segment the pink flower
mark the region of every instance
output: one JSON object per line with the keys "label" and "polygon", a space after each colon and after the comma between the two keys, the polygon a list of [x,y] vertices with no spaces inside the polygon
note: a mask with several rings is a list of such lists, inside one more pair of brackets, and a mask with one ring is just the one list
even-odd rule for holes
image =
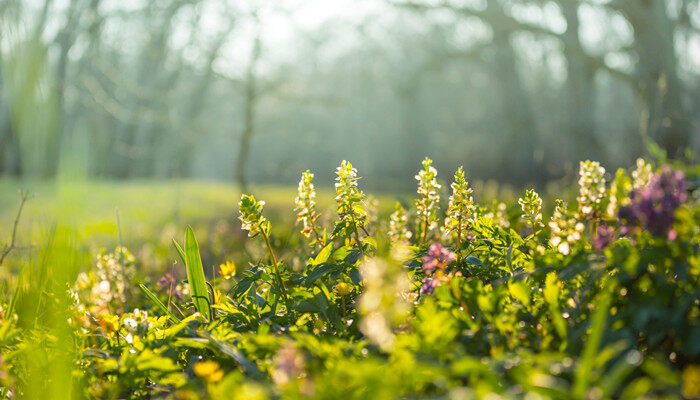
{"label": "pink flower", "polygon": [[595,233],[592,238],[592,244],[596,251],[601,252],[615,239],[615,232],[613,228],[605,225],[599,225],[597,228]]}
{"label": "pink flower", "polygon": [[450,263],[455,260],[456,256],[455,253],[448,249],[439,242],[431,245],[427,254],[423,258],[424,263],[423,268],[426,273],[429,274],[437,268],[443,269]]}

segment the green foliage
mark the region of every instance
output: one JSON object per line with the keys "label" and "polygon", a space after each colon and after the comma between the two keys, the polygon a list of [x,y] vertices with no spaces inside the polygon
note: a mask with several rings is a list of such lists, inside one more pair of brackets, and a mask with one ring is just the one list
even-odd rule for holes
{"label": "green foliage", "polygon": [[[354,207],[343,209],[338,216],[344,227],[317,239],[300,233],[292,247],[280,239],[261,210],[264,203],[244,194],[240,204],[241,221],[255,230],[249,264],[226,276],[204,274],[210,255],[199,247],[191,227],[187,227],[183,249],[175,242],[170,261],[181,258],[186,266],[174,265],[188,277],[186,285],[167,275],[154,284],[127,285],[120,297],[120,277],[135,261],[128,251],[100,252],[94,267],[80,254],[71,235],[52,235],[39,257],[29,256],[0,299],[0,385],[3,395],[32,398],[49,389],[77,398],[507,398],[666,398],[697,397],[700,353],[700,205],[692,195],[673,212],[672,234],[665,237],[638,230],[626,234],[614,214],[598,212],[570,215],[563,202],[558,202],[553,223],[538,228],[543,200],[531,191],[522,201],[525,220],[497,218],[478,206],[463,233],[463,244],[426,235],[424,215],[405,210],[375,227]],[[351,178],[340,193],[343,203],[359,195],[347,164],[344,174]],[[600,240],[596,228],[604,224],[615,231],[609,242]],[[595,192],[615,194],[618,205],[630,202],[622,190]],[[688,180],[697,176],[696,169],[687,168]],[[144,282],[153,279],[138,269]],[[611,204],[609,195],[599,204]]]}

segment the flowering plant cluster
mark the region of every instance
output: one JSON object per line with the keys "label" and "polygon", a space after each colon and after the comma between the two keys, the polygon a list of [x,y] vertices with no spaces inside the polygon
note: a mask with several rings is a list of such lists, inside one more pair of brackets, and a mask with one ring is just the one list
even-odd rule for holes
{"label": "flowering plant cluster", "polygon": [[295,200],[297,215],[297,222],[302,223],[302,228],[301,232],[306,238],[310,237],[313,232],[317,234],[315,227],[315,222],[318,217],[315,210],[316,200],[315,202],[316,192],[312,181],[315,175],[308,170],[303,173],[298,185],[298,195]]}
{"label": "flowering plant cluster", "polygon": [[[358,189],[358,171],[347,161],[338,168],[335,189],[336,221],[324,221],[315,210],[326,196],[317,197],[311,171],[303,172],[295,201],[300,233],[274,229],[263,211],[264,202],[243,194],[239,203],[240,232],[220,255],[209,242],[217,241],[203,227],[187,228],[183,245],[174,240],[171,256],[162,256],[170,267],[168,273],[149,271],[153,247],[145,246],[132,253],[121,247],[88,262],[70,236],[56,237],[7,271],[21,271],[10,281],[1,280],[0,309],[0,398],[42,398],[56,392],[65,397],[111,399],[175,398],[179,399],[384,398],[700,398],[700,350],[697,345],[700,320],[697,289],[700,285],[700,207],[695,183],[700,173],[696,167],[664,165],[656,169],[640,161],[632,172],[620,170],[608,186],[603,167],[593,162],[581,163],[576,207],[528,189],[521,198],[496,200],[483,207],[475,202],[461,166],[455,173],[448,209],[440,212],[437,172],[428,158],[418,176],[418,197],[413,208],[408,197],[387,210],[381,201],[369,211],[367,197]],[[240,243],[245,231],[255,239]],[[277,210],[273,201],[264,211]]]}
{"label": "flowering plant cluster", "polygon": [[444,225],[444,230],[446,234],[456,237],[457,248],[461,250],[463,239],[475,217],[476,208],[472,196],[471,198],[472,189],[468,186],[462,165],[454,174],[454,181],[451,185],[452,191],[452,196],[450,197]]}
{"label": "flowering plant cluster", "polygon": [[532,189],[528,189],[525,193],[524,197],[518,199],[518,203],[520,204],[522,211],[521,218],[529,223],[533,230],[533,231],[542,225],[542,216],[541,212],[542,204],[542,200],[538,194]]}
{"label": "flowering plant cluster", "polygon": [[577,199],[579,207],[579,212],[584,216],[591,216],[600,212],[602,206],[602,202],[605,196],[606,187],[605,170],[598,162],[588,160],[580,163],[579,176],[578,185],[579,183],[579,195]]}
{"label": "flowering plant cluster", "polygon": [[243,230],[247,230],[250,237],[254,236],[261,233],[269,234],[270,226],[270,222],[263,216],[262,211],[266,201],[256,201],[253,195],[242,195],[238,205],[240,213],[239,218],[241,222]]}
{"label": "flowering plant cluster", "polygon": [[336,171],[337,176],[335,186],[336,194],[337,214],[339,219],[334,230],[334,234],[342,231],[344,235],[348,237],[354,233],[357,240],[359,241],[359,235],[358,231],[362,226],[367,217],[367,213],[365,207],[365,194],[357,188],[357,182],[360,178],[357,175],[357,170],[348,162],[344,160]]}

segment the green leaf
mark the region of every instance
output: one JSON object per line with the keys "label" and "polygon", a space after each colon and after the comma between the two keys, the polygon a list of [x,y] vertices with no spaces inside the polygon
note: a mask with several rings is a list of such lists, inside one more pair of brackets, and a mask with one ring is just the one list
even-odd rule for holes
{"label": "green leaf", "polygon": [[469,264],[478,266],[482,265],[482,263],[480,259],[474,256],[470,256],[465,259],[465,262]]}
{"label": "green leaf", "polygon": [[367,237],[363,239],[363,243],[369,245],[375,249],[377,248],[377,242],[374,238],[370,237]]}
{"label": "green leaf", "polygon": [[172,240],[174,246],[178,253],[183,264],[186,264],[185,258],[185,254],[180,246],[174,238]]}
{"label": "green leaf", "polygon": [[334,244],[330,243],[322,249],[315,258],[312,263],[313,266],[316,266],[326,262],[329,258],[332,252],[333,248],[333,245]]}
{"label": "green leaf", "polygon": [[546,277],[543,292],[545,300],[548,304],[549,312],[558,335],[562,339],[564,347],[566,345],[567,337],[566,323],[561,314],[561,311],[559,305],[559,296],[560,294],[559,281],[555,272],[550,272]]}
{"label": "green leaf", "polygon": [[354,284],[360,284],[361,281],[362,283],[362,278],[357,268],[353,268],[348,271],[348,275]]}
{"label": "green leaf", "polygon": [[139,284],[139,286],[149,299],[169,317],[169,319],[175,323],[179,323],[180,321],[175,315],[170,312],[164,304],[158,299],[156,295],[149,290],[144,284]]}
{"label": "green leaf", "polygon": [[189,225],[186,230],[185,241],[185,262],[189,286],[193,302],[197,311],[207,319],[210,315],[207,287],[204,272],[197,242],[193,232]]}
{"label": "green leaf", "polygon": [[306,277],[304,281],[305,286],[310,286],[317,280],[323,276],[330,272],[337,267],[333,265],[324,265],[318,267],[309,273]]}
{"label": "green leaf", "polygon": [[514,243],[511,243],[509,247],[507,248],[506,257],[506,263],[509,271],[512,271],[512,251]]}
{"label": "green leaf", "polygon": [[508,286],[510,293],[514,298],[527,307],[530,303],[530,291],[525,284],[521,281],[522,282],[511,282]]}

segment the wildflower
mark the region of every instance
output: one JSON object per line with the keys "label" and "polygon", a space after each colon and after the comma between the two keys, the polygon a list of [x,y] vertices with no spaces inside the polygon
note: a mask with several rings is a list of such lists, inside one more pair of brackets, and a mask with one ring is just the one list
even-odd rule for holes
{"label": "wildflower", "polygon": [[631,172],[632,178],[632,185],[633,189],[640,189],[646,186],[649,182],[652,176],[652,164],[648,163],[642,158],[638,158],[636,161],[636,168]]}
{"label": "wildflower", "polygon": [[455,260],[456,254],[438,242],[431,245],[427,254],[423,258],[424,263],[423,268],[426,273],[430,273],[437,268],[441,269],[445,269],[448,264]]}
{"label": "wildflower", "polygon": [[249,237],[252,237],[259,233],[268,233],[270,228],[270,223],[262,214],[262,210],[265,203],[264,201],[256,201],[254,197],[255,196],[243,194],[239,203],[239,208],[240,214],[239,218],[242,223],[242,229],[249,231]]}
{"label": "wildflower", "polygon": [[223,378],[224,372],[220,367],[218,363],[214,361],[210,360],[197,362],[193,366],[193,370],[196,375],[208,383],[214,383],[219,382]]}
{"label": "wildflower", "polygon": [[618,216],[624,222],[624,231],[628,231],[635,226],[640,225],[655,236],[674,235],[670,228],[674,221],[675,210],[687,200],[686,187],[683,171],[673,170],[670,166],[664,165],[660,172],[652,176],[648,185],[641,189],[636,189],[631,192],[629,205],[620,208]]}
{"label": "wildflower", "polygon": [[148,312],[137,309],[134,309],[133,313],[125,314],[122,318],[122,323],[127,331],[132,334],[136,334],[143,335],[152,327],[152,323],[148,319]]}
{"label": "wildflower", "polygon": [[603,251],[615,238],[615,231],[612,227],[600,224],[596,229],[595,233],[592,238],[592,243],[595,250],[599,252]]}
{"label": "wildflower", "polygon": [[518,203],[520,204],[523,213],[521,217],[530,223],[534,231],[538,227],[542,226],[542,216],[541,212],[542,200],[538,194],[532,189],[530,189],[525,192],[525,196],[523,198],[519,198]]}
{"label": "wildflower", "polygon": [[292,344],[287,344],[280,349],[275,357],[274,365],[272,374],[272,378],[275,384],[282,386],[287,384],[300,377],[304,373],[305,361],[303,354]]}
{"label": "wildflower", "polygon": [[583,231],[586,229],[582,222],[576,220],[568,211],[567,204],[561,200],[556,200],[556,204],[554,212],[551,219],[548,224],[551,232],[550,243],[560,253],[566,255],[570,254],[572,246],[581,240]]}
{"label": "wildflower", "polygon": [[220,273],[225,279],[229,279],[234,276],[236,272],[236,268],[235,263],[231,261],[227,261],[227,262],[220,264],[219,269],[220,269]]}
{"label": "wildflower", "polygon": [[104,313],[98,317],[98,324],[103,332],[108,336],[111,337],[115,335],[119,328],[119,320],[118,316]]}
{"label": "wildflower", "polygon": [[346,296],[351,293],[353,290],[353,286],[345,282],[339,282],[334,289],[333,292],[336,296]]}
{"label": "wildflower", "polygon": [[422,163],[423,168],[415,177],[418,182],[418,186],[417,193],[421,196],[416,201],[417,214],[423,225],[423,241],[426,240],[428,232],[436,228],[437,224],[436,220],[440,197],[439,192],[441,185],[437,183],[437,170],[432,165],[432,160],[426,157]]}
{"label": "wildflower", "polygon": [[423,279],[420,291],[421,296],[422,295],[431,295],[439,284],[441,280],[436,276],[432,276],[434,277],[426,277]]}
{"label": "wildflower", "polygon": [[170,296],[174,296],[178,298],[182,298],[182,293],[177,290],[177,286],[175,278],[169,273],[165,273],[159,280],[157,284],[159,290],[163,291]]}
{"label": "wildflower", "polygon": [[134,318],[128,318],[124,319],[123,323],[126,330],[130,332],[135,332],[138,326],[138,324]]}
{"label": "wildflower", "polygon": [[345,229],[345,235],[349,237],[352,232],[357,232],[358,226],[364,222],[366,218],[365,203],[365,195],[357,187],[357,182],[359,179],[357,176],[357,170],[353,168],[352,164],[344,160],[336,171],[337,176],[335,185],[337,209],[339,220],[336,225],[335,232]]}
{"label": "wildflower", "polygon": [[295,200],[297,215],[297,222],[302,224],[302,229],[301,233],[308,238],[310,237],[315,228],[315,221],[318,217],[315,210],[316,200],[315,202],[316,192],[312,182],[315,175],[308,170],[303,173],[298,185],[298,195]]}
{"label": "wildflower", "polygon": [[602,201],[605,195],[605,190],[606,181],[604,177],[605,169],[597,162],[588,160],[580,163],[579,176],[578,185],[579,183],[579,196],[577,197],[579,208],[579,212],[584,216],[590,216],[599,210]]}
{"label": "wildflower", "polygon": [[391,215],[389,224],[388,235],[392,242],[396,243],[407,242],[411,238],[412,234],[407,228],[407,222],[408,220],[406,211],[399,202],[396,202],[395,211]]}
{"label": "wildflower", "polygon": [[700,365],[695,365],[691,364],[684,369],[682,375],[682,394],[684,398],[691,399],[700,398]]}
{"label": "wildflower", "polygon": [[451,185],[452,191],[452,196],[450,196],[448,207],[445,220],[445,234],[456,234],[459,247],[461,247],[462,236],[468,229],[471,221],[473,220],[476,209],[472,196],[470,196],[473,190],[469,187],[465,177],[463,167],[460,166],[454,176],[454,181]]}

